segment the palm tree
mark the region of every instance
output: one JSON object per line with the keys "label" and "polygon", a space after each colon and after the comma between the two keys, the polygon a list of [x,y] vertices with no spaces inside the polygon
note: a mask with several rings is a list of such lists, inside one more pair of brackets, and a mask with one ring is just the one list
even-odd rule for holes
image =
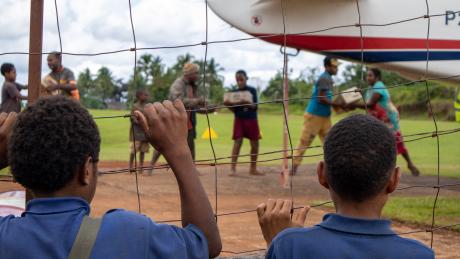
{"label": "palm tree", "polygon": [[77,86],[79,90],[80,94],[82,98],[88,95],[88,94],[91,90],[93,88],[94,82],[90,71],[89,68],[87,68],[82,72],[80,73],[78,77]]}
{"label": "palm tree", "polygon": [[116,87],[114,81],[115,81],[112,75],[112,73],[108,68],[103,66],[98,70],[97,75],[95,81],[95,87],[96,93],[102,100],[105,103],[107,99],[108,99],[113,96]]}

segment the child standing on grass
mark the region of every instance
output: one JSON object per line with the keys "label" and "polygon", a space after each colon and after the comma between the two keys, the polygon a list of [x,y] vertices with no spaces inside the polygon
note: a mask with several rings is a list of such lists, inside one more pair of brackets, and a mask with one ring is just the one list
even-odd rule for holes
{"label": "child standing on grass", "polygon": [[[250,175],[264,175],[264,173],[259,172],[257,169],[257,162],[259,147],[259,140],[261,137],[257,115],[257,101],[258,103],[257,91],[255,88],[247,85],[248,76],[244,70],[238,70],[235,75],[235,79],[237,83],[238,88],[232,92],[249,91],[252,96],[252,103],[248,103],[244,101],[238,104],[244,105],[246,106],[232,107],[230,109],[235,115],[233,131],[233,137],[234,143],[232,151],[232,159],[231,172],[230,176],[236,176],[236,167],[238,158],[243,141],[244,138],[249,139],[251,147],[251,156]],[[235,103],[225,103],[225,105],[235,105]]]}
{"label": "child standing on grass", "polygon": [[[133,117],[132,116],[131,123],[130,133],[131,149],[129,164],[130,172],[135,172],[136,169],[133,169],[133,164],[135,157],[136,153],[140,153],[139,162],[140,162],[138,166],[142,169],[138,172],[143,173],[143,166],[144,162],[145,154],[149,152],[149,143],[146,138],[144,132],[140,126],[137,118]],[[132,115],[136,111],[143,112],[146,104],[149,98],[149,96],[146,90],[137,90],[136,93],[136,101],[133,105],[132,110],[131,109]]]}
{"label": "child standing on grass", "polygon": [[4,63],[1,67],[1,74],[5,77],[5,81],[2,88],[1,105],[1,112],[9,113],[14,112],[18,113],[21,109],[21,100],[27,100],[27,96],[22,96],[20,93],[20,89],[16,83],[16,70],[13,64],[9,63]]}

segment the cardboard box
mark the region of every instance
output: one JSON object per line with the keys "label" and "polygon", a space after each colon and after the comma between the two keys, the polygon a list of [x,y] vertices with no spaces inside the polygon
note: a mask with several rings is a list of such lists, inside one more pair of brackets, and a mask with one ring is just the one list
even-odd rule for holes
{"label": "cardboard box", "polygon": [[[345,90],[340,94],[338,95],[334,101],[335,102],[341,104],[351,104],[356,103],[363,100],[363,98],[360,92],[358,90],[360,89],[357,87],[352,87],[350,88]],[[341,113],[345,112],[342,108],[334,107],[335,112],[337,113]]]}
{"label": "cardboard box", "polygon": [[252,94],[248,91],[239,91],[237,92],[228,92],[224,94],[224,103],[236,104],[244,102],[247,103],[253,103],[253,98]]}
{"label": "cardboard box", "polygon": [[51,91],[51,92],[46,89],[52,85],[57,85],[57,83],[49,74],[42,79],[40,89],[40,96],[48,96],[60,94],[58,90]]}

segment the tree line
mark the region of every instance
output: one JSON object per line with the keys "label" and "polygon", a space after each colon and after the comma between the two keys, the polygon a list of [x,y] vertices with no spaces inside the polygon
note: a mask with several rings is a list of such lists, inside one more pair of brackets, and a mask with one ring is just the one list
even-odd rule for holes
{"label": "tree line", "polygon": [[[182,68],[185,63],[196,63],[204,71],[204,60],[198,60],[189,54],[178,56],[175,63],[169,67],[165,65],[161,57],[148,54],[143,54],[137,61],[135,72],[130,77],[127,81],[115,77],[108,67],[103,66],[94,74],[87,68],[79,74],[77,81],[82,103],[87,107],[96,109],[107,108],[108,104],[113,103],[125,103],[129,106],[134,100],[136,91],[142,89],[148,91],[152,101],[161,101],[167,99],[169,94],[169,88],[174,81],[182,74]],[[202,77],[200,81],[205,79],[208,99],[213,103],[221,103],[225,92],[224,83],[224,78],[221,73],[225,69],[219,65],[213,57],[206,62],[206,78]]]}
{"label": "tree line", "polygon": [[[94,75],[88,68],[79,74],[78,82],[82,103],[89,108],[106,108],[111,103],[125,103],[129,107],[134,100],[135,92],[140,89],[148,90],[152,101],[161,101],[168,98],[170,85],[182,74],[183,65],[190,62],[195,63],[203,70],[204,60],[195,58],[192,54],[181,55],[177,57],[175,63],[168,67],[160,57],[149,54],[143,54],[137,61],[135,72],[126,81],[116,77],[109,68],[102,66]],[[225,69],[212,57],[206,63],[206,78],[202,77],[199,84],[205,79],[208,99],[215,104],[222,104],[224,92],[237,87],[234,85],[224,86],[224,77],[222,73]],[[420,83],[391,89],[393,102],[408,109],[425,110],[427,97],[425,85]],[[319,68],[307,68],[297,75],[293,75],[293,70],[289,71],[289,98],[302,98],[310,96],[315,81],[323,70]],[[344,69],[341,75],[341,82],[338,90],[344,90],[353,86],[366,87],[366,83],[361,80],[362,66],[358,64],[349,64]],[[282,72],[278,70],[268,82],[265,88],[260,93],[260,99],[265,101],[283,98],[283,77]],[[455,88],[430,81],[430,97],[438,103],[444,103],[447,108],[455,94]],[[406,84],[411,82],[394,72],[382,71],[385,84],[389,86],[399,84]],[[297,103],[300,111],[307,101],[300,100],[293,103],[294,107]],[[366,77],[364,73],[364,81]]]}

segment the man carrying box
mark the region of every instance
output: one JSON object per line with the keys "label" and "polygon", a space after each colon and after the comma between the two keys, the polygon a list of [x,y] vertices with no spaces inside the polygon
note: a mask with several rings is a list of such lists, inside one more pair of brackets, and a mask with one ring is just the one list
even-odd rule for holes
{"label": "man carrying box", "polygon": [[302,158],[306,150],[310,145],[316,136],[318,134],[322,143],[323,143],[327,133],[331,127],[331,122],[330,118],[331,114],[331,107],[341,107],[345,105],[337,103],[332,100],[333,90],[333,83],[332,76],[337,74],[339,62],[335,58],[327,57],[324,60],[325,73],[324,71],[314,85],[312,97],[304,115],[304,124],[301,136],[300,141],[295,152],[293,163],[292,174],[295,175],[300,164],[301,164]]}
{"label": "man carrying box", "polygon": [[[233,146],[232,155],[231,176],[236,176],[236,166],[241,147],[243,142],[243,138],[247,138],[250,140],[251,148],[251,156],[250,175],[265,175],[262,173],[257,171],[257,161],[259,146],[259,140],[261,136],[258,123],[257,114],[257,103],[258,101],[256,89],[247,85],[248,78],[246,73],[243,69],[236,72],[235,77],[238,85],[238,89],[232,91],[233,97],[228,95],[225,97],[224,104],[228,106],[237,105],[243,105],[245,106],[229,107],[235,115],[233,134],[234,145]],[[248,92],[251,97],[247,98]],[[234,96],[237,94],[238,92],[238,96]]]}

